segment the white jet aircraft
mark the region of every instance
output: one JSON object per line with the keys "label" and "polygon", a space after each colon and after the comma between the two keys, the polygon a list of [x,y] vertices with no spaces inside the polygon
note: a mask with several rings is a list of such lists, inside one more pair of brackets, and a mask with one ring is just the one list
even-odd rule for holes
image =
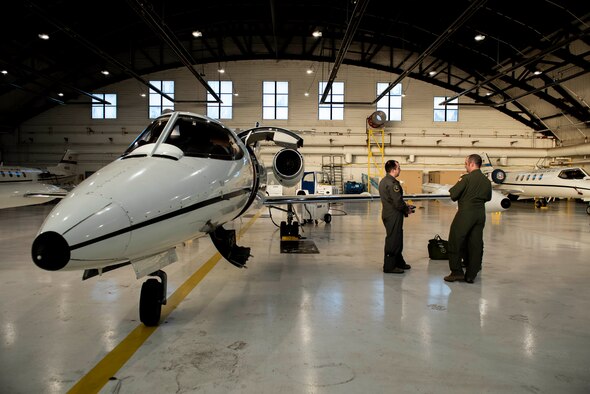
{"label": "white jet aircraft", "polygon": [[50,201],[56,198],[63,198],[67,193],[66,187],[70,185],[74,185],[77,177],[76,171],[77,159],[77,154],[68,149],[57,166],[47,168],[46,170],[16,166],[0,166],[0,209],[40,204]]}
{"label": "white jet aircraft", "polygon": [[[259,127],[236,134],[214,119],[187,112],[172,112],[158,117],[138,136],[121,157],[98,171],[81,183],[62,200],[47,217],[32,245],[32,259],[37,266],[46,270],[84,270],[83,280],[129,264],[133,266],[138,279],[146,275],[160,277],[148,279],[142,286],[139,307],[140,320],[147,326],[158,325],[161,314],[161,305],[166,304],[166,273],[160,269],[177,260],[175,245],[208,234],[222,256],[237,267],[244,267],[250,255],[250,248],[238,246],[234,230],[227,230],[222,226],[246,212],[254,202],[266,205],[288,205],[287,222],[281,222],[281,237],[298,235],[298,225],[294,221],[292,204],[339,201],[378,201],[379,197],[357,195],[265,196],[266,170],[258,156],[261,142],[269,141],[282,148],[273,157],[273,172],[280,183],[287,187],[294,186],[301,178],[304,168],[303,158],[298,149],[304,142],[296,133],[281,128]],[[449,197],[428,194],[404,196],[408,199],[444,199]]]}
{"label": "white jet aircraft", "polygon": [[[485,203],[485,208],[487,213],[500,212],[506,211],[511,205],[511,201],[503,194],[495,190],[492,190],[492,199]],[[431,183],[423,183],[422,188],[423,192],[428,193],[433,193],[439,195],[449,195],[449,189],[454,185]],[[451,205],[456,207],[458,202],[454,202],[450,200],[443,200],[443,203]]]}
{"label": "white jet aircraft", "polygon": [[548,198],[577,198],[589,203],[585,212],[590,215],[590,175],[581,167],[565,167],[536,169],[528,171],[522,171],[506,172],[501,169],[494,169],[487,154],[482,152],[482,171],[491,179],[494,188],[514,199],[534,199],[537,207],[546,206]]}

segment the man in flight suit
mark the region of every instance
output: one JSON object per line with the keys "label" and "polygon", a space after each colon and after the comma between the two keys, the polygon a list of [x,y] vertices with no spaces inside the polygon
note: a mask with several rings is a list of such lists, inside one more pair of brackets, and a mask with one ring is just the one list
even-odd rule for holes
{"label": "man in flight suit", "polygon": [[399,175],[401,171],[399,162],[392,160],[388,160],[385,164],[385,168],[386,176],[379,182],[379,192],[382,203],[382,218],[386,231],[383,272],[386,273],[396,273],[401,274],[406,270],[412,268],[405,261],[402,255],[403,247],[403,226],[404,218],[414,211],[414,207],[406,204],[403,198],[403,191],[399,181],[396,179]]}
{"label": "man in flight suit", "polygon": [[[483,253],[483,231],[486,219],[485,202],[491,201],[492,189],[491,182],[480,170],[482,159],[478,154],[472,154],[465,159],[465,166],[467,173],[449,190],[452,201],[458,201],[458,210],[451,225],[449,235],[449,265],[451,273],[443,279],[449,282],[460,281],[473,282],[481,268]],[[464,274],[461,260],[462,256],[467,266]]]}

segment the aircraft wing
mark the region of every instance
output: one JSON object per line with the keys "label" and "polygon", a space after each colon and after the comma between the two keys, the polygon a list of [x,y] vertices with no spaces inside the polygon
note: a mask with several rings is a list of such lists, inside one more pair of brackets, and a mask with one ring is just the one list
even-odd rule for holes
{"label": "aircraft wing", "polygon": [[[511,206],[510,200],[500,191],[504,192],[504,190],[492,188],[492,196],[491,200],[485,203],[485,208],[487,213],[494,212],[501,212],[506,210]],[[456,206],[458,204],[450,200],[449,190],[453,185],[444,184],[428,183],[424,183],[422,186],[423,191],[437,194],[441,195],[445,195],[449,197],[445,203]]]}
{"label": "aircraft wing", "polygon": [[67,193],[67,191],[56,186],[37,182],[13,183],[4,182],[3,184],[0,184],[0,209],[17,207],[41,204],[52,200],[56,198],[63,198]]}
{"label": "aircraft wing", "polygon": [[[368,193],[361,193],[363,194],[340,195],[305,195],[283,196],[263,196],[263,205],[305,204],[308,203],[355,202],[361,202],[380,201],[380,197],[377,195],[372,195]],[[450,200],[450,196],[447,194],[432,194],[426,193],[424,194],[408,194],[403,196],[404,200],[412,200],[416,201],[421,200]]]}
{"label": "aircraft wing", "polygon": [[524,192],[522,189],[511,189],[505,186],[501,185],[494,185],[493,183],[493,189],[498,191],[504,194],[510,194],[518,196]]}
{"label": "aircraft wing", "polygon": [[30,198],[65,198],[68,192],[65,190],[62,192],[29,192],[24,194],[23,197]]}

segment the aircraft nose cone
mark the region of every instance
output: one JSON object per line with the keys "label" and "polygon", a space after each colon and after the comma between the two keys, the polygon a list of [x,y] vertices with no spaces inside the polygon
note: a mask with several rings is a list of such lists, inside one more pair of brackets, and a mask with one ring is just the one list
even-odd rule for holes
{"label": "aircraft nose cone", "polygon": [[56,232],[52,231],[47,231],[37,236],[32,245],[32,258],[34,263],[40,268],[51,271],[56,271],[65,267],[70,259],[70,248],[63,236]]}

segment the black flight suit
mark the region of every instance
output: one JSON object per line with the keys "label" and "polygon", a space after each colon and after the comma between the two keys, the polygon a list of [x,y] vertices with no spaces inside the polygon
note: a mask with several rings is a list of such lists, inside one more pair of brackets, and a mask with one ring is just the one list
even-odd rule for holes
{"label": "black flight suit", "polygon": [[383,271],[390,271],[395,267],[403,269],[406,263],[402,255],[403,247],[403,227],[404,217],[407,216],[408,207],[403,198],[403,190],[398,180],[388,173],[379,183],[379,192],[382,203],[382,219],[386,230],[386,234],[384,250],[385,255],[384,260]]}
{"label": "black flight suit", "polygon": [[485,202],[490,201],[492,194],[492,188],[490,180],[478,169],[464,175],[449,191],[451,199],[458,202],[458,210],[450,227],[449,240],[449,265],[453,275],[463,275],[463,270],[460,259],[464,257],[467,265],[465,276],[473,279],[481,269],[483,253],[483,231],[486,219]]}

